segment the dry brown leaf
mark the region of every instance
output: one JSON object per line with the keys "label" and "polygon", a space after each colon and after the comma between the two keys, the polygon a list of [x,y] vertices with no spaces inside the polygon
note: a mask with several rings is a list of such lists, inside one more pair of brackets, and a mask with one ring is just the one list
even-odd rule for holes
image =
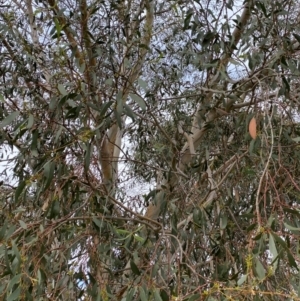
{"label": "dry brown leaf", "polygon": [[256,139],[257,135],[257,130],[256,119],[253,117],[250,122],[249,125],[249,133],[252,138],[252,139]]}

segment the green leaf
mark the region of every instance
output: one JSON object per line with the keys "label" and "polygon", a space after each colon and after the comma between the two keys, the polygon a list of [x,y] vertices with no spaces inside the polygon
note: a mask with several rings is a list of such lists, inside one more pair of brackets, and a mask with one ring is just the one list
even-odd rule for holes
{"label": "green leaf", "polygon": [[30,114],[28,119],[27,128],[27,129],[31,129],[34,123],[34,116],[31,114]]}
{"label": "green leaf", "polygon": [[59,126],[57,132],[55,134],[55,138],[54,143],[56,144],[58,141],[59,137],[60,137],[62,132],[64,128],[63,126]]}
{"label": "green leaf", "polygon": [[294,227],[286,223],[284,223],[285,227],[290,230],[294,232],[299,232],[300,230],[300,228]]}
{"label": "green leaf", "polygon": [[136,116],[132,110],[130,106],[125,103],[124,104],[124,113],[131,118],[134,123]]}
{"label": "green leaf", "polygon": [[296,215],[299,219],[300,217],[300,212],[297,210],[289,208],[283,208],[284,211],[293,214],[291,215]]}
{"label": "green leaf", "polygon": [[160,295],[163,301],[169,301],[169,296],[167,292],[163,289],[160,291]]}
{"label": "green leaf", "polygon": [[267,224],[267,225],[269,228],[272,227],[273,221],[274,223],[275,218],[273,214],[272,213],[268,219]]}
{"label": "green leaf", "polygon": [[11,301],[16,300],[18,299],[21,291],[20,286],[16,289],[15,289],[13,293],[8,296],[7,301]]}
{"label": "green leaf", "polygon": [[5,236],[5,234],[7,227],[7,221],[6,219],[2,226],[0,230],[0,241],[2,241]]}
{"label": "green leaf", "polygon": [[46,190],[50,185],[52,181],[54,174],[55,167],[55,163],[52,159],[51,161],[48,161],[44,166],[44,175],[46,178],[45,187],[44,185],[44,190]]}
{"label": "green leaf", "polygon": [[84,167],[86,171],[88,170],[90,165],[91,151],[91,143],[89,142],[87,143],[86,144],[85,156],[84,163]]}
{"label": "green leaf", "polygon": [[137,241],[143,244],[145,241],[147,239],[136,234],[134,234],[133,238]]}
{"label": "green leaf", "polygon": [[96,226],[100,229],[103,227],[103,221],[98,219],[95,217],[92,218],[92,219]]}
{"label": "green leaf", "polygon": [[33,130],[32,134],[32,138],[30,150],[31,150],[31,154],[36,157],[39,155],[37,148],[38,140],[39,133],[37,129]]}
{"label": "green leaf", "polygon": [[190,21],[192,16],[192,13],[187,13],[186,18],[185,16],[183,30],[185,30],[189,28]]}
{"label": "green leaf", "polygon": [[130,96],[142,109],[143,110],[145,111],[146,109],[146,104],[144,100],[139,96],[135,94],[131,94],[130,92]]}
{"label": "green leaf", "polygon": [[265,278],[265,270],[259,259],[255,258],[254,261],[255,259],[255,270],[260,281],[261,280]]}
{"label": "green leaf", "polygon": [[201,208],[195,207],[193,210],[193,220],[196,224],[200,225],[203,219],[202,213],[200,209]]}
{"label": "green leaf", "polygon": [[59,215],[60,211],[60,202],[56,199],[52,202],[49,213],[49,218],[55,218]]}
{"label": "green leaf", "polygon": [[274,239],[271,233],[269,236],[269,245],[270,251],[273,256],[272,260],[273,258],[274,267],[276,270],[278,263],[278,253],[275,243]]}
{"label": "green leaf", "polygon": [[20,225],[23,229],[27,229],[27,225],[24,221],[20,220],[19,221]]}
{"label": "green leaf", "polygon": [[293,33],[293,35],[300,44],[300,35]]}
{"label": "green leaf", "polygon": [[228,216],[224,214],[221,214],[220,221],[220,229],[223,230],[226,228],[228,221]]}
{"label": "green leaf", "polygon": [[110,78],[106,80],[105,83],[107,85],[112,86],[113,82],[113,78]]}
{"label": "green leaf", "polygon": [[285,249],[287,249],[287,245],[285,241],[275,233],[273,231],[272,234],[275,240]]}
{"label": "green leaf", "polygon": [[240,286],[247,280],[247,275],[242,275],[238,281],[237,280],[237,285]]}
{"label": "green leaf", "polygon": [[12,227],[11,225],[7,231],[6,231],[5,235],[5,239],[9,239],[14,232],[16,228],[16,225],[12,225]]}
{"label": "green leaf", "polygon": [[10,291],[16,283],[19,283],[21,278],[22,274],[18,274],[14,276],[10,281],[7,288],[7,291]]}
{"label": "green leaf", "polygon": [[20,181],[15,193],[15,202],[18,202],[19,197],[23,191],[26,185],[26,181],[24,180],[22,181]]}
{"label": "green leaf", "polygon": [[60,35],[62,28],[57,18],[54,18],[55,28],[56,28],[57,36],[61,36]]}
{"label": "green leaf", "polygon": [[1,285],[0,286],[0,294],[1,296],[3,292],[6,287],[6,283],[5,283]]}
{"label": "green leaf", "polygon": [[152,276],[155,277],[156,277],[157,273],[159,269],[159,265],[157,263],[153,265],[152,270]]}
{"label": "green leaf", "polygon": [[131,288],[127,294],[126,297],[126,301],[132,301],[133,299],[133,297],[136,291],[136,290],[135,286],[134,288]]}
{"label": "green leaf", "polygon": [[298,265],[297,264],[293,256],[289,250],[287,250],[287,255],[290,266],[295,268],[299,271]]}
{"label": "green leaf", "polygon": [[143,287],[140,286],[139,289],[140,297],[141,301],[148,301],[148,296],[147,298],[148,292],[145,292],[145,289],[144,291]]}
{"label": "green leaf", "polygon": [[82,73],[84,72],[86,68],[86,64],[84,63],[80,65],[79,68],[79,72]]}
{"label": "green leaf", "polygon": [[254,149],[255,144],[256,140],[252,139],[249,146],[249,151],[250,155],[253,155]]}
{"label": "green leaf", "polygon": [[154,300],[157,301],[163,301],[160,295],[159,290],[160,289],[155,288],[153,291]]}
{"label": "green leaf", "polygon": [[100,117],[103,117],[106,113],[109,108],[114,102],[113,101],[109,101],[105,103],[101,106],[100,113]]}
{"label": "green leaf", "polygon": [[263,2],[259,1],[256,1],[256,3],[257,7],[261,9],[263,12],[266,18],[268,16],[267,13],[267,11]]}
{"label": "green leaf", "polygon": [[138,81],[139,86],[144,89],[145,92],[148,88],[148,85],[147,84],[143,79],[139,78]]}
{"label": "green leaf", "polygon": [[200,300],[200,293],[199,295],[198,293],[194,295],[189,298],[188,301],[196,301]]}
{"label": "green leaf", "polygon": [[17,111],[13,112],[10,115],[3,119],[1,123],[0,124],[0,129],[1,129],[6,126],[8,125],[19,116],[20,113]]}
{"label": "green leaf", "polygon": [[61,95],[66,96],[68,93],[65,88],[62,84],[58,84],[58,86],[57,86],[59,91]]}
{"label": "green leaf", "polygon": [[130,262],[131,271],[132,270],[134,274],[139,276],[141,273],[138,268],[134,261],[132,259]]}
{"label": "green leaf", "polygon": [[14,273],[12,272],[10,263],[11,263],[9,259],[7,247],[5,247],[4,254],[5,252],[4,258],[5,256],[5,262],[6,266],[5,267],[7,271],[6,274],[10,274],[13,275]]}
{"label": "green leaf", "polygon": [[256,228],[257,227],[257,223],[254,223],[249,226],[248,227],[246,230],[248,232],[249,232]]}

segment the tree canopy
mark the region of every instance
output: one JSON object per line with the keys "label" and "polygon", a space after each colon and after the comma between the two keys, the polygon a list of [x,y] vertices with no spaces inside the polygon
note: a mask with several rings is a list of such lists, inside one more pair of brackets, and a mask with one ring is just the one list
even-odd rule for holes
{"label": "tree canopy", "polygon": [[227,300],[300,300],[300,148],[299,99],[300,53],[300,2],[296,0],[223,0],[13,0],[0,2],[0,131],[1,151],[0,222],[0,300],[142,300],[166,301]]}

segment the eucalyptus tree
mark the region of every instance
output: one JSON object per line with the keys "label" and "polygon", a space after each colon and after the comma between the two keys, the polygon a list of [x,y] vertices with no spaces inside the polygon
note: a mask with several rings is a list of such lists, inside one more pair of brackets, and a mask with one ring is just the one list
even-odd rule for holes
{"label": "eucalyptus tree", "polygon": [[299,196],[300,191],[299,158],[299,82],[300,18],[298,1],[247,0],[243,1],[183,0],[166,1],[144,0],[72,0],[14,0],[2,2],[0,16],[0,70],[2,177],[0,192],[0,250],[1,300],[290,300],[299,300]]}

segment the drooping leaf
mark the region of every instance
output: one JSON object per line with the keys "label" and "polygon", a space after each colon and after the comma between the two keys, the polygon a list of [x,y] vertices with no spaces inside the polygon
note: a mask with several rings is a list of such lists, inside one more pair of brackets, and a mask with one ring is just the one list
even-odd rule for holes
{"label": "drooping leaf", "polygon": [[65,88],[62,84],[58,84],[57,88],[58,88],[59,91],[62,96],[66,96],[68,93]]}
{"label": "drooping leaf", "polygon": [[141,301],[148,301],[148,296],[147,298],[148,292],[144,290],[144,288],[140,286],[139,289],[140,297]]}
{"label": "drooping leaf", "polygon": [[246,275],[242,275],[237,282],[237,285],[240,286],[246,281],[248,276]]}
{"label": "drooping leaf", "polygon": [[20,196],[26,186],[26,182],[27,181],[23,180],[21,181],[20,181],[18,186],[16,190],[15,197],[15,202],[18,202]]}
{"label": "drooping leaf", "polygon": [[130,97],[143,109],[141,110],[146,110],[146,105],[144,100],[139,96],[135,94],[130,94]]}
{"label": "drooping leaf", "polygon": [[274,239],[272,235],[271,233],[269,236],[269,243],[270,251],[273,257],[272,256],[274,267],[276,270],[278,263],[278,253],[275,243]]}
{"label": "drooping leaf", "polygon": [[265,278],[266,272],[262,264],[259,259],[255,258],[254,260],[255,264],[254,268],[259,280],[261,280]]}
{"label": "drooping leaf", "polygon": [[157,301],[163,301],[160,295],[159,289],[155,288],[153,291],[154,300]]}
{"label": "drooping leaf", "polygon": [[13,112],[1,121],[0,125],[0,129],[1,129],[6,126],[10,124],[19,116],[20,112],[16,111],[14,112]]}
{"label": "drooping leaf", "polygon": [[198,293],[194,295],[189,298],[188,301],[194,301],[199,300],[200,296],[200,293],[199,295]]}
{"label": "drooping leaf", "polygon": [[12,294],[9,295],[7,299],[7,301],[11,301],[18,300],[21,292],[21,289],[19,285],[12,293]]}
{"label": "drooping leaf", "polygon": [[49,160],[44,166],[44,175],[46,179],[44,189],[46,190],[50,185],[53,179],[55,167],[56,164],[55,164],[54,160]]}
{"label": "drooping leaf", "polygon": [[131,260],[130,263],[131,270],[132,270],[134,274],[139,276],[141,273],[139,269],[133,260]]}

